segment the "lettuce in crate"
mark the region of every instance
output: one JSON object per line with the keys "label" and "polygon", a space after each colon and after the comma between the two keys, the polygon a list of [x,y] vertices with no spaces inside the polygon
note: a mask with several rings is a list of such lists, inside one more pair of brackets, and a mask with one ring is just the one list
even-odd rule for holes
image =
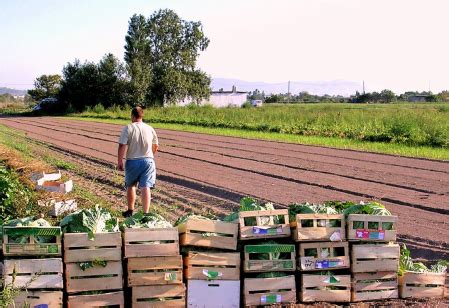
{"label": "lettuce in crate", "polygon": [[68,215],[61,220],[60,225],[63,233],[88,233],[89,239],[93,240],[95,236],[95,233],[115,232],[119,231],[118,220],[107,210],[100,207],[97,205],[92,209],[82,209]]}
{"label": "lettuce in crate", "polygon": [[152,212],[145,214],[142,212],[138,212],[133,215],[124,219],[120,226],[122,230],[126,228],[170,228],[174,226],[160,215],[156,213]]}
{"label": "lettuce in crate", "polygon": [[[224,217],[223,221],[228,222],[234,222],[238,221],[239,217],[239,213],[245,211],[257,211],[274,210],[274,207],[272,203],[267,203],[263,206],[259,204],[253,199],[249,197],[245,197],[240,200],[240,206],[237,211],[232,213],[225,217]],[[246,217],[245,220],[245,225],[249,226],[253,226],[257,225],[255,217]],[[260,216],[261,225],[270,225],[270,216]],[[279,223],[279,219],[276,215],[274,218],[274,223],[277,224]]]}
{"label": "lettuce in crate", "polygon": [[[44,219],[40,218],[35,220],[34,217],[27,217],[23,218],[19,218],[7,221],[2,226],[13,227],[51,227],[50,223]],[[9,235],[7,240],[11,243],[23,244],[28,243],[29,239],[29,235],[25,234],[19,234],[21,229],[15,229],[18,235]],[[54,239],[54,236],[46,235],[40,235],[35,237],[35,241],[38,243],[52,243]]]}

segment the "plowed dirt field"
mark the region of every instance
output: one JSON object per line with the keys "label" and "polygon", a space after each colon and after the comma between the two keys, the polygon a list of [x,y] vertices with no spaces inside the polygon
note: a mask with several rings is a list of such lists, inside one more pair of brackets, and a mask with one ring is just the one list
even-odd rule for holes
{"label": "plowed dirt field", "polygon": [[[154,194],[154,200],[165,204],[176,203],[180,206],[169,210],[169,215],[175,216],[187,211],[202,212],[207,209],[221,216],[237,207],[239,199],[244,196],[252,196],[264,201],[270,201],[279,207],[285,207],[290,203],[303,201],[316,202],[328,200],[378,200],[383,203],[395,214],[399,216],[399,240],[413,249],[413,256],[428,259],[449,258],[449,162],[416,159],[338,149],[217,136],[159,129],[158,133],[160,140],[160,150],[156,158],[158,174],[158,189]],[[0,123],[26,133],[29,138],[47,144],[49,148],[73,161],[77,161],[89,171],[95,173],[107,183],[112,174],[116,162],[117,142],[122,126],[104,123],[79,121],[70,119],[45,117],[35,118],[16,117],[0,119]]]}

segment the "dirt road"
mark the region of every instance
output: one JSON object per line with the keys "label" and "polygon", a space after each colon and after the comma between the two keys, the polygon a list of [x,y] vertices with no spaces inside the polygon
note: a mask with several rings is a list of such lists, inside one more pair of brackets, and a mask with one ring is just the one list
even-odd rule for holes
{"label": "dirt road", "polygon": [[[155,194],[156,199],[179,204],[172,214],[193,210],[197,212],[207,210],[223,215],[236,207],[240,198],[249,195],[264,201],[270,201],[281,207],[293,202],[318,202],[328,200],[347,200],[356,201],[373,199],[382,201],[394,214],[399,215],[399,239],[413,249],[419,256],[430,259],[441,257],[449,258],[449,163],[445,162],[416,159],[319,147],[225,137],[166,130],[158,130],[161,146],[161,150],[156,159],[158,171],[158,190]],[[101,165],[112,169],[116,162],[117,140],[122,126],[117,125],[48,117],[44,118],[1,118],[0,123],[27,133],[27,137],[49,144],[50,148],[92,168]],[[108,179],[107,171],[101,176]]]}

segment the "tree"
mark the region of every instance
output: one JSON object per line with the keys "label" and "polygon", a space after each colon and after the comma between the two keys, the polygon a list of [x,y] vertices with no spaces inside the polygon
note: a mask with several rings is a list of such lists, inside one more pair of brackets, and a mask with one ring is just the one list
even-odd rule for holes
{"label": "tree", "polygon": [[396,95],[391,90],[385,89],[386,90],[382,90],[380,94],[380,101],[384,103],[388,103],[392,102],[396,100]]}
{"label": "tree", "polygon": [[35,89],[28,90],[28,94],[35,100],[40,100],[51,97],[56,97],[59,93],[61,85],[61,76],[56,74],[57,75],[42,75],[35,79],[34,84]]}
{"label": "tree", "polygon": [[105,107],[109,107],[115,105],[123,106],[129,102],[128,94],[129,92],[124,66],[118,59],[111,54],[106,54],[98,64],[91,62],[86,62],[82,64],[79,60],[75,60],[74,63],[68,63],[63,69],[63,78],[60,96],[62,101],[72,105],[73,108],[80,111],[88,106],[92,107],[100,103]]}
{"label": "tree", "polygon": [[130,20],[127,34],[125,38],[126,43],[125,48],[125,54],[124,58],[126,63],[126,68],[130,77],[130,88],[132,105],[144,105],[147,93],[148,93],[151,80],[151,71],[150,60],[147,56],[150,52],[150,45],[148,40],[149,32],[148,26],[145,17],[142,15],[138,15],[134,14]]}
{"label": "tree", "polygon": [[203,34],[201,22],[183,21],[174,11],[167,9],[155,12],[147,20],[141,15],[134,15],[130,19],[125,48],[125,60],[131,80],[131,86],[135,93],[134,98],[137,104],[143,102],[147,105],[161,106],[165,103],[175,103],[187,97],[197,101],[210,97],[210,77],[200,70],[196,69],[196,62],[200,52],[206,50],[210,40]]}

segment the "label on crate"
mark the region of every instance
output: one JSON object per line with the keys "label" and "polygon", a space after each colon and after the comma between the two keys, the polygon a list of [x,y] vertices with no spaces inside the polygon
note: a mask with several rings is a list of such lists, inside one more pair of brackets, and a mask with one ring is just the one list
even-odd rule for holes
{"label": "label on crate", "polygon": [[317,260],[313,257],[301,257],[301,270],[305,270],[325,269],[345,266],[344,261],[345,260],[335,259],[325,259]]}
{"label": "label on crate", "polygon": [[165,273],[165,275],[164,280],[167,281],[173,281],[177,279],[177,273],[169,272]]}
{"label": "label on crate", "polygon": [[218,277],[222,277],[224,275],[221,272],[208,270],[207,269],[203,269],[203,275],[205,275],[208,279],[212,280],[218,278]]}
{"label": "label on crate", "polygon": [[365,239],[380,240],[384,240],[385,238],[385,231],[383,230],[377,230],[375,231],[363,229],[357,229],[356,232],[356,238],[359,239]]}
{"label": "label on crate", "polygon": [[283,228],[279,226],[280,227],[271,227],[253,226],[253,234],[262,234],[273,235],[282,234],[283,230]]}
{"label": "label on crate", "polygon": [[330,240],[334,242],[337,241],[341,241],[341,237],[340,230],[336,230],[338,231],[333,232],[331,236],[330,235]]}
{"label": "label on crate", "polygon": [[281,303],[282,301],[282,296],[277,294],[273,295],[262,295],[261,298],[261,304],[263,305],[268,304],[272,304]]}

